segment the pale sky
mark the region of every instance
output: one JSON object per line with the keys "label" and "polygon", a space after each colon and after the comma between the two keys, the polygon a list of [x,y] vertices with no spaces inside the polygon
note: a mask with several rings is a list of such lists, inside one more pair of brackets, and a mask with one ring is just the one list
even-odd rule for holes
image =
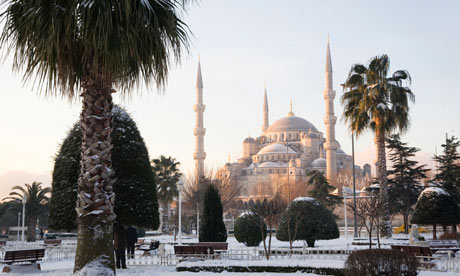
{"label": "pale sky", "polygon": [[[413,82],[411,87],[416,96],[416,102],[411,108],[412,126],[402,139],[421,149],[419,160],[429,162],[437,147],[439,153],[446,132],[460,138],[460,72],[459,1],[319,1],[291,0],[287,1],[257,0],[203,0],[191,8],[183,18],[193,32],[191,53],[182,59],[181,65],[173,68],[165,92],[160,94],[154,87],[133,92],[131,100],[124,100],[115,95],[115,102],[124,106],[133,116],[147,145],[151,158],[161,155],[173,156],[182,163],[182,170],[187,173],[193,169],[194,138],[193,134],[194,118],[195,84],[198,54],[201,54],[205,105],[204,123],[207,130],[205,138],[206,166],[215,170],[227,162],[229,153],[233,162],[241,156],[241,143],[246,136],[260,136],[264,80],[267,84],[271,123],[286,115],[289,110],[289,98],[293,99],[293,110],[296,115],[305,118],[325,134],[323,119],[325,102],[322,97],[327,36],[330,35],[335,90],[337,94],[334,106],[339,119],[343,111],[339,101],[342,92],[341,87],[353,63],[365,63],[373,56],[385,53],[391,57],[391,71],[405,69],[410,72]],[[78,119],[81,106],[78,99],[72,103],[65,99],[45,97],[30,83],[23,85],[21,73],[11,71],[11,57],[0,65],[0,177],[0,198],[6,196],[12,186],[39,181],[50,186],[53,166],[53,157],[71,125]],[[365,134],[356,143],[357,165],[375,161],[372,134]],[[339,120],[336,129],[336,138],[347,153],[351,154],[351,142],[343,122]]]}

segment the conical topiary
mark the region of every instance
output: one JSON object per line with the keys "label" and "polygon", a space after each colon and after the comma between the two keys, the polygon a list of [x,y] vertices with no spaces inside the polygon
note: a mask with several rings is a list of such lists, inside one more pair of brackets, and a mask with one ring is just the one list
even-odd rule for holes
{"label": "conical topiary", "polygon": [[227,238],[227,233],[224,221],[223,220],[223,210],[221,201],[218,189],[213,185],[209,185],[205,192],[204,199],[202,220],[200,224],[199,241],[202,242],[225,242]]}

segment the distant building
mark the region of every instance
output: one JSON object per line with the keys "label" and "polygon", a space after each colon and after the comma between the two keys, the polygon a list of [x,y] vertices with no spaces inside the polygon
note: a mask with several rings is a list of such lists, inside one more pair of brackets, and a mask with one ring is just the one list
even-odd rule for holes
{"label": "distant building", "polygon": [[[352,187],[352,156],[347,154],[340,148],[340,144],[335,139],[335,119],[333,101],[336,93],[332,88],[332,65],[329,46],[328,42],[326,60],[326,88],[323,94],[326,104],[326,112],[324,118],[326,129],[325,137],[312,123],[303,118],[295,116],[291,103],[290,110],[286,117],[281,118],[269,125],[269,108],[266,87],[264,93],[262,133],[257,138],[248,137],[243,140],[242,147],[242,157],[233,163],[227,163],[218,172],[218,178],[229,178],[243,186],[242,199],[248,200],[271,195],[288,183],[307,182],[307,173],[313,170],[317,170],[325,173],[330,183],[341,191],[343,186]],[[369,185],[371,178],[371,167],[368,163],[362,167],[355,166],[356,185],[358,189]]]}

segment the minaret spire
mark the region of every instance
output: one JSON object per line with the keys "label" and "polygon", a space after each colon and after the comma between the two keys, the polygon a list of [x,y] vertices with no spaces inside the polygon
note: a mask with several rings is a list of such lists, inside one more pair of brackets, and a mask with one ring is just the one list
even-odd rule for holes
{"label": "minaret spire", "polygon": [[204,159],[206,158],[206,154],[204,151],[204,136],[206,132],[203,122],[203,114],[205,110],[205,106],[203,103],[203,84],[201,70],[200,57],[198,63],[198,68],[196,84],[196,103],[194,106],[194,110],[196,114],[196,123],[194,128],[195,144],[195,151],[193,155],[195,162],[195,175],[198,180],[198,177],[204,174]]}
{"label": "minaret spire", "polygon": [[265,83],[264,94],[263,111],[263,117],[262,132],[264,132],[269,126],[269,111],[267,95],[266,81]]}
{"label": "minaret spire", "polygon": [[292,97],[290,100],[290,110],[288,114],[288,118],[289,117],[295,116],[295,115],[292,110]]}
{"label": "minaret spire", "polygon": [[[327,50],[326,55],[325,78],[325,89],[323,93],[323,96],[326,103],[326,110],[324,118],[324,122],[326,126],[326,141],[324,146],[326,153],[326,164],[327,162],[326,171],[327,177],[331,185],[338,187],[337,186],[337,174],[336,155],[336,151],[338,148],[338,144],[335,139],[335,126],[337,118],[334,113],[334,101],[336,93],[333,89],[333,74],[329,40],[329,35],[328,37]],[[341,194],[342,188],[340,185],[339,190]]]}

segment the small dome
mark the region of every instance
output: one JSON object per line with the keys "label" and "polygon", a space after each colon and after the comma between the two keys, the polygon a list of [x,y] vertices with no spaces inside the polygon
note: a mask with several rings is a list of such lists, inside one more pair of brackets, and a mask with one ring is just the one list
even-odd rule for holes
{"label": "small dome", "polygon": [[314,168],[326,168],[326,159],[322,158],[319,158],[317,159],[313,161],[312,160],[311,166]]}
{"label": "small dome", "polygon": [[346,154],[340,147],[336,150],[336,154],[339,155],[346,155]]}
{"label": "small dome", "polygon": [[289,147],[281,144],[271,144],[269,145],[264,147],[258,152],[258,156],[260,154],[265,154],[280,153],[278,154],[285,153],[298,153]]}
{"label": "small dome", "polygon": [[244,139],[243,143],[247,143],[254,144],[256,143],[255,139],[251,137],[246,137],[248,138]]}
{"label": "small dome", "polygon": [[266,131],[267,133],[272,132],[297,131],[309,131],[310,128],[313,131],[317,131],[316,127],[311,123],[304,119],[296,116],[289,116],[280,119],[276,121],[271,125],[269,127]]}

